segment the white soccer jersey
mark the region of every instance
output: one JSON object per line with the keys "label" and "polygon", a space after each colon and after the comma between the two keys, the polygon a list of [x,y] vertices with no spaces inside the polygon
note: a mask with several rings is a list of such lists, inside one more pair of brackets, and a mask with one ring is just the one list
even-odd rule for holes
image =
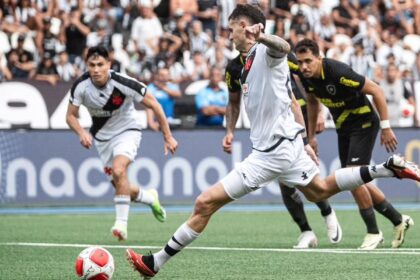
{"label": "white soccer jersey", "polygon": [[92,126],[89,131],[97,141],[106,141],[123,132],[129,130],[141,130],[141,125],[136,115],[133,101],[140,102],[142,101],[147,90],[146,85],[134,79],[122,74],[112,71],[108,72],[110,76],[109,80],[103,88],[96,87],[92,82],[88,73],[83,74],[74,84],[71,89],[70,103],[76,106],[82,105],[86,106],[92,118]]}
{"label": "white soccer jersey", "polygon": [[256,43],[249,51],[241,77],[243,99],[245,106],[251,125],[250,138],[254,149],[261,151],[266,151],[278,143],[281,138],[294,139],[304,128],[294,120],[294,116],[291,110],[291,103],[290,74],[286,55],[282,58],[273,58],[267,54],[267,47],[260,43]]}

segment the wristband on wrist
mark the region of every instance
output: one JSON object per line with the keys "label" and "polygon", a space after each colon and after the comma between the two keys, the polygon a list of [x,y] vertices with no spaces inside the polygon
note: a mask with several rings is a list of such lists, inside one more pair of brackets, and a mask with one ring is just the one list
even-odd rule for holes
{"label": "wristband on wrist", "polygon": [[382,129],[386,129],[391,127],[390,125],[390,121],[388,120],[381,120],[380,123],[380,128]]}
{"label": "wristband on wrist", "polygon": [[308,138],[307,137],[303,137],[302,139],[304,144],[305,147],[309,142],[308,143]]}

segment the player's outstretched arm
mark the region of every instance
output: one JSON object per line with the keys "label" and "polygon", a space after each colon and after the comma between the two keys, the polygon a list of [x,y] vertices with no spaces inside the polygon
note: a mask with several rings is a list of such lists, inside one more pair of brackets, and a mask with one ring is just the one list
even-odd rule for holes
{"label": "player's outstretched arm", "polygon": [[70,128],[79,136],[81,145],[89,150],[92,146],[92,138],[91,134],[81,127],[79,122],[78,119],[79,107],[69,103],[68,108],[66,115],[66,121]]}
{"label": "player's outstretched arm", "polygon": [[263,33],[262,31],[264,27],[261,23],[250,26],[247,26],[246,29],[247,35],[250,37],[254,37],[256,41],[262,43],[268,47],[267,52],[270,56],[278,58],[282,58],[288,53],[290,52],[291,48],[288,42],[281,38],[275,35],[267,34]]}
{"label": "player's outstretched arm", "polygon": [[178,146],[178,143],[172,135],[170,128],[163,110],[161,106],[154,96],[148,92],[144,95],[144,99],[142,101],[145,106],[151,109],[154,113],[160,126],[164,139],[165,144],[164,145],[165,155],[167,155],[168,151],[174,154]]}
{"label": "player's outstretched arm", "polygon": [[385,96],[381,88],[377,84],[370,80],[366,78],[365,84],[362,89],[362,93],[372,95],[374,104],[378,112],[381,122],[380,124],[381,128],[381,145],[384,145],[388,153],[389,152],[394,152],[397,148],[398,141],[396,137],[390,126],[388,115],[388,110]]}

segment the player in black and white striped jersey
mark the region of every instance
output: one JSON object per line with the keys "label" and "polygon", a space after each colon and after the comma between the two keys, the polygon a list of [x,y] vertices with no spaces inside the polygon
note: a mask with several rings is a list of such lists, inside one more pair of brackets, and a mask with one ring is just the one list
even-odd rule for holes
{"label": "player in black and white striped jersey", "polygon": [[[127,169],[129,165],[135,158],[142,136],[140,124],[134,108],[134,102],[141,102],[147,107],[153,110],[160,125],[164,140],[165,155],[169,152],[174,153],[178,145],[177,141],[173,138],[162,108],[153,95],[147,93],[147,86],[132,78],[110,70],[111,65],[107,49],[102,46],[89,48],[86,58],[88,71],[75,81],[70,91],[70,100],[66,117],[69,127],[79,136],[81,145],[89,150],[94,143],[103,164],[105,172],[115,188],[116,221],[111,230],[112,234],[120,240],[127,240],[127,226],[130,201],[145,203],[150,206],[156,218],[162,222],[166,220],[166,212],[160,204],[156,190],[144,191],[127,180]],[[88,110],[92,118],[92,125],[89,132],[82,128],[77,118],[80,105],[84,105]]]}

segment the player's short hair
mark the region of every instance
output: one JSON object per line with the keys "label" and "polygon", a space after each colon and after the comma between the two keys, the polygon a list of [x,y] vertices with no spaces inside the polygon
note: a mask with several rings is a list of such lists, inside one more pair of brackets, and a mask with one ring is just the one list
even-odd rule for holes
{"label": "player's short hair", "polygon": [[252,24],[256,24],[261,23],[265,27],[266,23],[266,19],[263,13],[258,7],[248,4],[238,4],[234,10],[233,10],[228,19],[229,20],[236,20],[242,17],[243,17],[247,18],[250,22]]}
{"label": "player's short hair", "polygon": [[295,47],[295,52],[296,54],[301,53],[305,53],[309,51],[314,55],[317,56],[321,55],[320,54],[319,48],[317,43],[313,40],[305,38],[297,43]]}
{"label": "player's short hair", "polygon": [[86,57],[86,62],[90,57],[95,56],[100,56],[108,60],[109,58],[109,54],[107,48],[104,46],[100,46],[102,45],[98,46],[90,47],[87,52]]}

